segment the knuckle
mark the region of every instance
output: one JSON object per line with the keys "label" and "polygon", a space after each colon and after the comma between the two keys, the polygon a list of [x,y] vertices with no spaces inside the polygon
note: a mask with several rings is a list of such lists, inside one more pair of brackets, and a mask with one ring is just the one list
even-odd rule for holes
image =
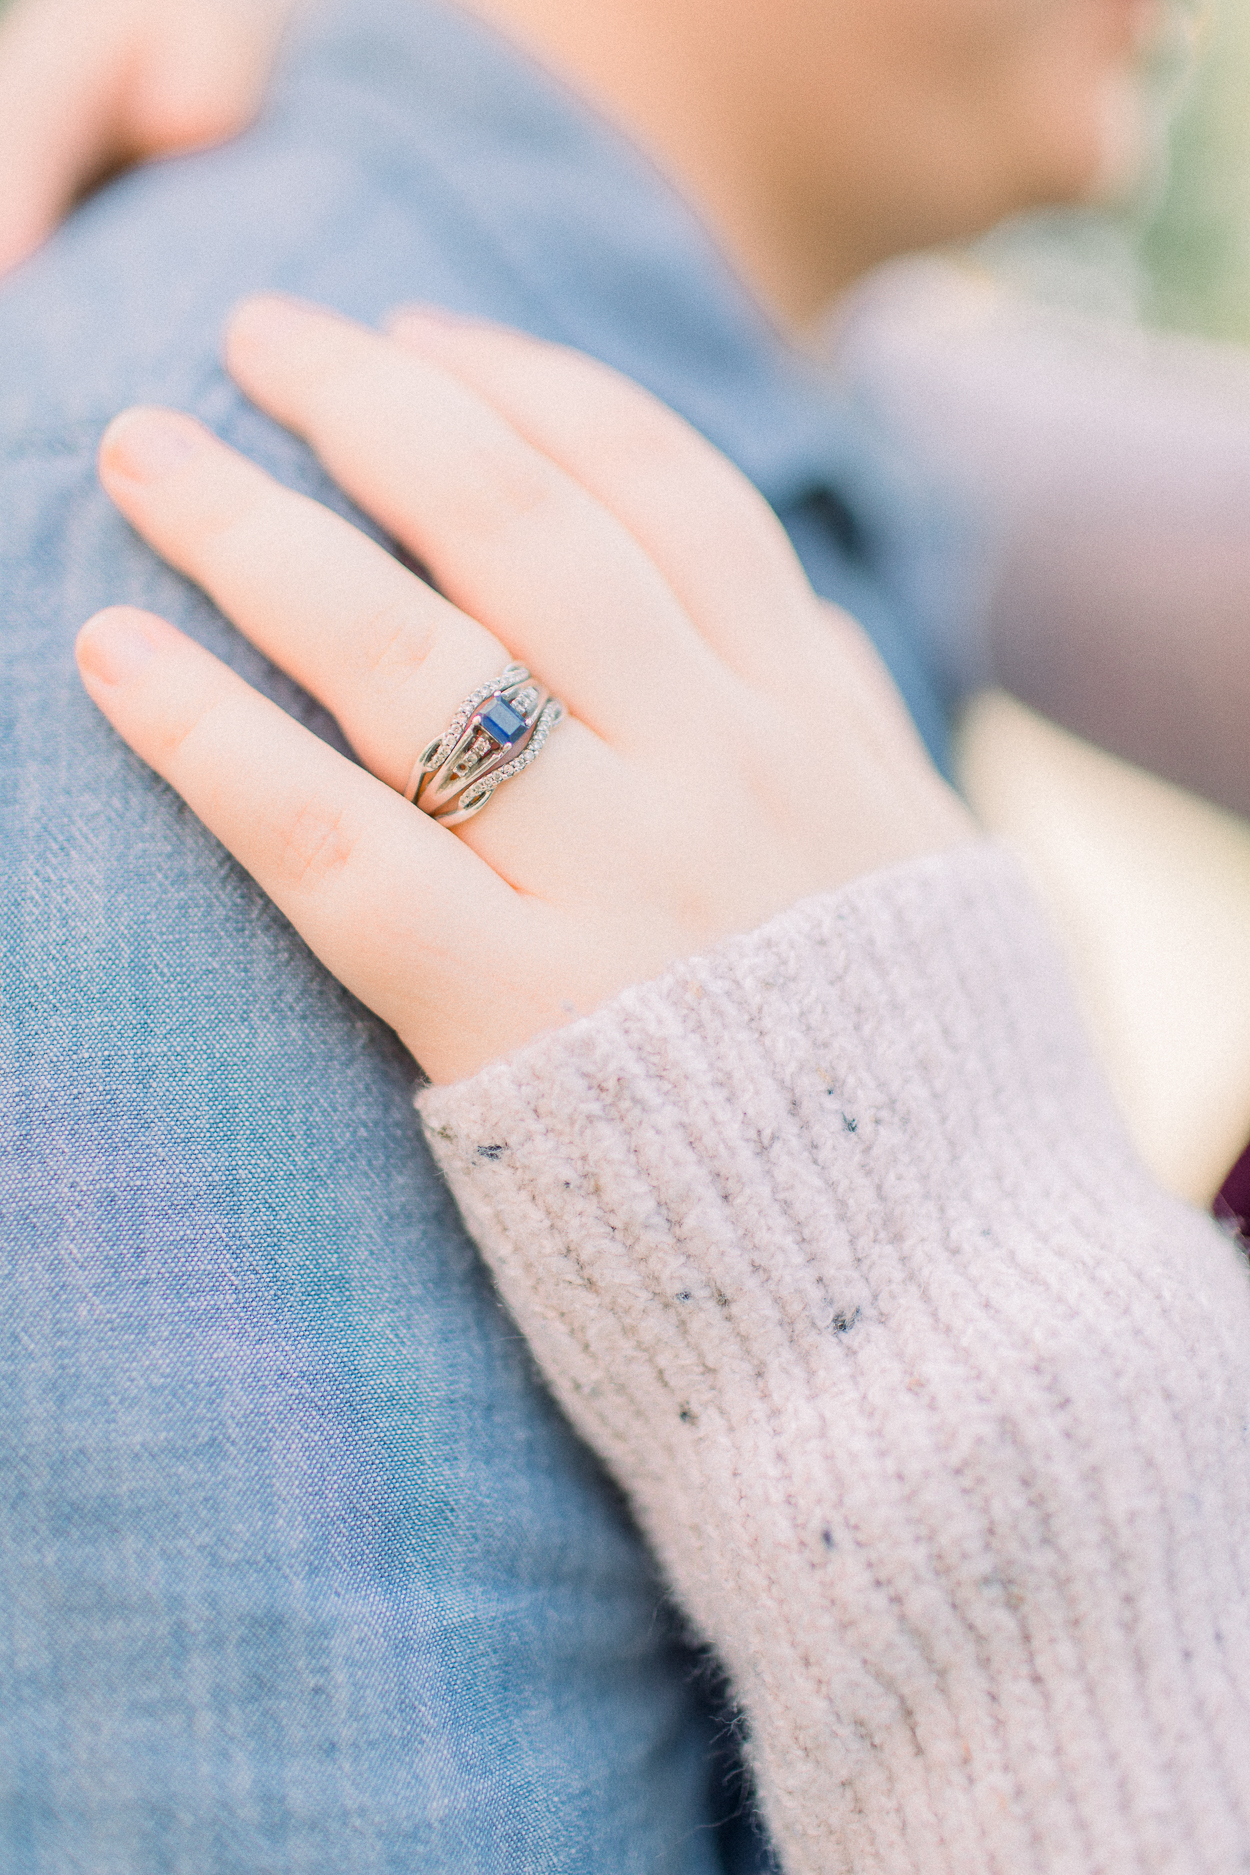
{"label": "knuckle", "polygon": [[257,538],[268,538],[285,519],[280,494],[255,467],[224,455],[214,461],[176,517],[182,559],[195,576],[211,580],[248,574],[255,560]]}
{"label": "knuckle", "polygon": [[556,498],[559,483],[553,467],[525,447],[512,447],[502,443],[481,445],[466,457],[459,480],[458,507],[460,523],[481,539],[482,535],[501,534],[548,508]]}
{"label": "knuckle", "polygon": [[376,609],[363,623],[360,640],[367,648],[363,655],[364,674],[370,679],[389,688],[404,683],[424,667],[435,644],[437,633],[433,619],[423,615],[409,597],[389,601]]}
{"label": "knuckle", "polygon": [[195,699],[180,703],[176,698],[167,705],[167,712],[155,727],[155,750],[152,758],[161,774],[171,775],[200,741],[207,739],[211,747],[213,739],[213,726],[223,706],[221,698],[212,698],[207,701]]}
{"label": "knuckle", "polygon": [[323,800],[313,797],[298,804],[277,832],[276,868],[284,882],[293,888],[304,891],[319,888],[350,868],[358,841],[342,810],[334,808]]}

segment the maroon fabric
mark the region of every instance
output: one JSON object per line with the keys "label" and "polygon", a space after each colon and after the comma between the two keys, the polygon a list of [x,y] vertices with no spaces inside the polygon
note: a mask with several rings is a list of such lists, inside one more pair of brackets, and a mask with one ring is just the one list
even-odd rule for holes
{"label": "maroon fabric", "polygon": [[1213,1211],[1218,1220],[1237,1233],[1245,1242],[1250,1243],[1250,1145],[1245,1150],[1228,1176],[1214,1202]]}

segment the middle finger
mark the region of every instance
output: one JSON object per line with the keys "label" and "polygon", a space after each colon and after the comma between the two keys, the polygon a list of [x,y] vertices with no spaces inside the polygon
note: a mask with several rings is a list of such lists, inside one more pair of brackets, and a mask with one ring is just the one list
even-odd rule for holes
{"label": "middle finger", "polygon": [[630,532],[574,477],[520,434],[486,398],[445,370],[388,339],[336,315],[267,295],[243,304],[231,325],[227,354],[234,377],[260,406],[308,441],[339,485],[428,568],[447,597],[494,631],[546,682],[558,687],[577,716],[610,743],[653,752],[670,746],[691,687],[725,674],[656,564]]}

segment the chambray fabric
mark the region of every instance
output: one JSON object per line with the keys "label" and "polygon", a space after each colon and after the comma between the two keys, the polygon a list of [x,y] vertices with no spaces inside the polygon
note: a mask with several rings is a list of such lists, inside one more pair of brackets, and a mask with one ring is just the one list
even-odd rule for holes
{"label": "chambray fabric", "polygon": [[740,1800],[718,1739],[721,1722],[619,1496],[552,1407],[425,1154],[411,1106],[415,1069],[392,1036],[333,982],[240,870],[114,736],[77,685],[73,632],[102,603],[128,599],[172,617],[331,742],[336,727],[134,538],[95,487],[93,452],[109,416],[136,399],[189,407],[286,480],[347,510],[303,449],[243,403],[217,363],[222,317],[243,291],[280,286],[370,320],[403,299],[431,298],[588,348],[655,388],[741,462],[783,515],[817,584],[866,619],[937,751],[944,707],[917,618],[899,612],[896,531],[904,500],[851,417],[766,328],[686,212],[638,156],[490,33],[424,0],[344,0],[294,42],[262,123],[227,149],[149,169],[108,189],[0,293],[0,1712],[0,1870],[5,1875],[562,1875],[708,1875],[751,1868],[762,1854],[747,1824],[717,1828]]}

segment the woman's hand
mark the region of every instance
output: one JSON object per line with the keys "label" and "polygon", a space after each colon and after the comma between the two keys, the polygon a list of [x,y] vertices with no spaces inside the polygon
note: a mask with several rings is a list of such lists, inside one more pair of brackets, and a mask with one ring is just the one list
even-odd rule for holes
{"label": "woman's hand", "polygon": [[[494,328],[409,314],[386,339],[333,316],[267,297],[243,306],[229,334],[229,366],[250,397],[309,442],[340,485],[434,575],[442,597],[340,517],[280,486],[185,415],[136,409],[115,421],[100,450],[103,484],[134,526],[169,561],[202,586],[246,635],[334,713],[365,766],[348,762],[169,624],[126,607],[99,613],[80,634],[79,662],[88,691],[130,745],[170,782],[279,905],[328,968],[396,1030],[435,1080],[456,1079],[688,955],[860,874],[968,838],[968,817],[931,768],[890,683],[858,628],[815,598],[775,517],[738,473],[670,412],[600,365]],[[531,768],[503,785],[479,817],[450,832],[401,796],[416,759],[468,695],[515,658],[525,662],[571,711]]]}
{"label": "woman's hand", "polygon": [[248,125],[257,110],[282,30],[300,0],[15,0],[0,19],[0,274],[23,259],[51,233],[78,197],[105,175],[130,164],[220,142]]}

